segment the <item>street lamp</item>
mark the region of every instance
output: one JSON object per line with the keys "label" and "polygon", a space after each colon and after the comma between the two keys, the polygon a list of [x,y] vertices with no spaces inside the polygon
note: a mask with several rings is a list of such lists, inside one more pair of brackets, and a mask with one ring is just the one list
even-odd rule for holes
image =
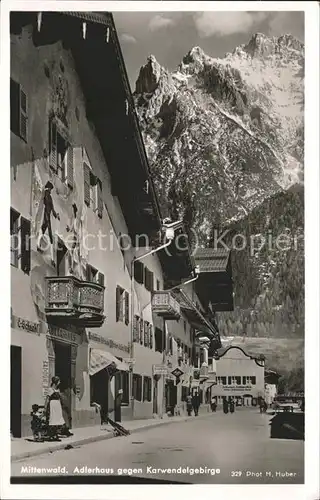
{"label": "street lamp", "polygon": [[[162,227],[164,231],[164,235],[165,243],[160,246],[149,251],[140,256],[136,256],[132,259],[131,264],[131,318],[130,341],[130,357],[133,361],[134,353],[134,343],[133,339],[134,325],[134,268],[135,262],[137,262],[168,247],[172,242],[175,236],[175,229],[181,225],[181,221],[170,223],[166,223],[163,221]],[[130,373],[131,379],[130,385],[131,391],[131,402],[132,418],[134,415],[134,405],[133,382],[133,371],[132,368]]]}

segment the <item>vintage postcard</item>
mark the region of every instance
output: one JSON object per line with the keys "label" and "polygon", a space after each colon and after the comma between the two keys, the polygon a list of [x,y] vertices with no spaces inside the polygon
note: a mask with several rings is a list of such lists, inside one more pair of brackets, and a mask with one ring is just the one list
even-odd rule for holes
{"label": "vintage postcard", "polygon": [[[10,268],[3,318],[12,318],[3,328],[3,377],[9,391],[3,405],[8,421],[3,427],[3,498],[138,498],[162,492],[152,486],[189,485],[216,497],[317,499],[318,492],[319,346],[319,161],[318,144],[319,122],[319,7],[317,2],[29,2],[5,1],[1,7],[1,63],[3,107],[3,171],[7,171],[3,199],[4,213],[10,209]],[[170,489],[167,495],[191,495],[194,489]]]}

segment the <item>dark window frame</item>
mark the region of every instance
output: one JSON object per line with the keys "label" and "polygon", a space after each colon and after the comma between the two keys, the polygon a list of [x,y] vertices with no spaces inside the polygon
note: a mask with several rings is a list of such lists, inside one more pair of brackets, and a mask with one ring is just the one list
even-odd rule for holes
{"label": "dark window frame", "polygon": [[133,374],[133,396],[135,400],[141,402],[142,400],[142,377],[140,374],[134,373]]}

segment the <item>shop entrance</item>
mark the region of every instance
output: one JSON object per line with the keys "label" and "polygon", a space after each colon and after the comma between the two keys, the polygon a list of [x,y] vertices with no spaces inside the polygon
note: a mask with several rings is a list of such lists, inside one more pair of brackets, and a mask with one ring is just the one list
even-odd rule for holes
{"label": "shop entrance", "polygon": [[11,346],[11,364],[10,391],[10,426],[11,432],[13,437],[21,437],[21,401],[22,397],[21,388],[21,371],[22,365],[21,358],[22,358],[21,354],[22,352],[21,347],[17,346]]}
{"label": "shop entrance", "polygon": [[91,404],[96,403],[100,405],[101,409],[100,414],[101,412],[101,423],[106,423],[108,416],[108,403],[109,381],[109,377],[108,373],[106,369],[103,369],[98,372],[90,377],[91,400]]}
{"label": "shop entrance", "polygon": [[153,414],[157,414],[158,412],[158,380],[157,376],[154,377],[153,390]]}
{"label": "shop entrance", "polygon": [[166,399],[166,409],[167,413],[168,411],[172,413],[173,416],[174,414],[174,409],[177,403],[177,385],[176,387],[173,380],[167,380],[165,389]]}
{"label": "shop entrance", "polygon": [[72,399],[71,366],[71,345],[69,344],[57,341],[54,341],[55,363],[55,376],[59,377],[61,382],[60,387],[64,412],[64,417],[69,428],[73,427],[72,426]]}

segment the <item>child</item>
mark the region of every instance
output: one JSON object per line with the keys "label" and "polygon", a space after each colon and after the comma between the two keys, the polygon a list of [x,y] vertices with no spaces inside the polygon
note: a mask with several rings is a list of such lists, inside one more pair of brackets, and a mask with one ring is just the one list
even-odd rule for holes
{"label": "child", "polygon": [[42,432],[43,426],[43,421],[44,417],[43,410],[37,404],[33,404],[35,405],[32,405],[32,410],[31,415],[32,419],[31,424],[31,428],[33,433],[34,441],[39,441],[43,440]]}

